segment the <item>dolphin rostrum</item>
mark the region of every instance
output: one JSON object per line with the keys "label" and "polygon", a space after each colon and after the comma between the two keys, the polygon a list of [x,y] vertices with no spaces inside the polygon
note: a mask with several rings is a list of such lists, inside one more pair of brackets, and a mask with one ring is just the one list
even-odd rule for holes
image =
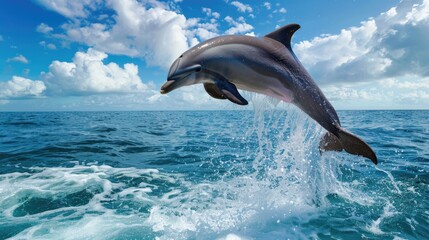
{"label": "dolphin rostrum", "polygon": [[193,47],[185,52],[171,65],[166,83],[161,87],[161,93],[165,94],[180,87],[199,83],[203,83],[205,89],[209,95],[217,99],[227,99],[236,104],[245,105],[249,103],[240,95],[237,88],[270,96],[296,105],[328,131],[322,138],[318,148],[322,151],[334,150],[339,151],[344,150],[349,153],[362,156],[370,159],[377,165],[377,158],[370,146],[358,137],[342,128],[339,119],[335,110],[292,51],[291,44],[291,36],[301,27],[297,24],[289,24],[261,38],[246,36],[237,36],[229,35],[212,38]]}

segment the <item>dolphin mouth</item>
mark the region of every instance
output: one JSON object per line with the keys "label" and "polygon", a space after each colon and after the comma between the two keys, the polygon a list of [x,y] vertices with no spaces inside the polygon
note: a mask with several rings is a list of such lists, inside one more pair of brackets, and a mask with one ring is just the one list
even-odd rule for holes
{"label": "dolphin mouth", "polygon": [[196,65],[193,65],[183,69],[179,69],[169,76],[167,81],[161,88],[160,92],[161,94],[165,94],[183,85],[181,80],[185,79],[186,78],[190,75],[195,72],[199,72],[202,70],[202,66],[198,64],[194,64]]}
{"label": "dolphin mouth", "polygon": [[162,94],[166,94],[172,90],[173,90],[172,87],[176,81],[177,80],[167,80],[167,82],[163,84],[163,86],[161,88],[160,93]]}

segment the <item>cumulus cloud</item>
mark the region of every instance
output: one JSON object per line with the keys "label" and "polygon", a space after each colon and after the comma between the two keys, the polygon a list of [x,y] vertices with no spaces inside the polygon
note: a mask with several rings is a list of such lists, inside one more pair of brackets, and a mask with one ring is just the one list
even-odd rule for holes
{"label": "cumulus cloud", "polygon": [[239,12],[244,12],[242,13],[249,12],[253,12],[253,10],[251,6],[247,4],[244,4],[240,2],[236,1],[232,1],[231,4],[232,5],[236,7]]}
{"label": "cumulus cloud", "polygon": [[190,47],[195,45],[199,43],[199,40],[204,41],[214,37],[219,36],[218,21],[220,14],[217,12],[212,11],[212,9],[208,8],[202,8],[202,10],[206,15],[206,16],[211,18],[209,22],[203,22],[198,18],[191,18],[187,19],[187,31],[186,29],[188,39],[191,39]]}
{"label": "cumulus cloud", "polygon": [[56,49],[56,45],[52,43],[47,43],[44,41],[40,41],[39,44],[43,47],[51,50],[55,50]]}
{"label": "cumulus cloud", "polygon": [[[327,96],[335,102],[352,102],[357,99],[368,101],[372,98],[382,102],[392,99],[402,100],[415,97],[425,98],[429,93],[429,89],[423,87],[429,77],[429,49],[426,44],[429,40],[428,0],[410,0],[399,3],[397,7],[367,20],[356,26],[345,29],[335,34],[326,34],[294,45],[294,50],[316,81],[322,85]],[[116,54],[143,58],[148,65],[159,66],[167,69],[175,58],[188,48],[204,40],[222,34],[219,24],[229,25],[224,34],[241,34],[254,35],[253,26],[247,23],[243,17],[235,18],[228,16],[219,21],[221,15],[209,8],[201,8],[205,15],[201,18],[187,18],[177,10],[172,1],[165,3],[154,0],[145,1],[135,0],[90,0],[76,1],[54,0],[36,0],[43,5],[67,17],[68,21],[60,27],[54,36],[51,26],[40,24],[37,30],[66,41],[77,42],[93,48],[92,50],[105,54]],[[95,77],[91,77],[85,83],[84,76],[68,70],[67,66],[79,67],[74,58],[72,62],[53,62],[44,80],[48,89],[69,94],[84,94],[112,92],[127,92],[131,88],[123,87],[106,87],[102,90],[97,86]],[[161,102],[170,98],[179,99],[183,103],[186,98],[178,96],[189,95],[188,99],[195,97],[195,92],[186,92],[185,89],[164,97],[154,93],[148,94],[147,102]],[[249,14],[253,13],[252,6],[236,1],[226,1],[240,12]],[[279,5],[264,2],[262,8],[273,9],[279,14],[287,11]],[[104,57],[98,57],[98,66],[110,66],[103,63]],[[115,66],[120,70],[131,73],[130,68]],[[66,83],[77,76],[77,83]],[[102,80],[104,87],[116,84],[104,84],[110,81]],[[47,49],[49,43],[39,43]],[[54,78],[61,79],[55,86]],[[71,77],[67,80],[65,73],[69,73]],[[153,90],[140,90],[144,93]],[[380,95],[380,89],[386,90]],[[81,54],[90,55],[89,51]]]}
{"label": "cumulus cloud", "polygon": [[36,29],[37,32],[44,33],[46,34],[52,32],[53,30],[53,28],[48,25],[44,23],[42,23],[38,25]]}
{"label": "cumulus cloud", "polygon": [[284,8],[280,8],[279,11],[281,13],[285,13],[288,11]]}
{"label": "cumulus cloud", "polygon": [[271,9],[271,3],[267,2],[263,2],[265,3],[263,4],[266,9],[269,10]]}
{"label": "cumulus cloud", "polygon": [[22,62],[20,63],[28,64],[29,63],[28,59],[24,56],[20,54],[14,57],[10,58],[9,58],[5,61],[10,62]]}
{"label": "cumulus cloud", "polygon": [[218,19],[220,17],[220,13],[212,11],[212,9],[208,8],[202,8],[202,10],[205,14],[206,12],[206,15],[210,17],[215,17],[213,18]]}
{"label": "cumulus cloud", "polygon": [[78,17],[82,18],[88,16],[92,9],[93,10],[97,8],[95,7],[103,2],[102,0],[82,0],[78,1],[60,0],[35,0],[44,6],[49,9],[57,12],[62,15],[66,17],[72,18],[73,17]]}
{"label": "cumulus cloud", "polygon": [[32,81],[32,80],[16,76],[12,76],[12,80],[5,82],[0,82],[0,99],[26,98],[38,97],[42,97],[43,93],[46,89],[45,84],[41,81]]}
{"label": "cumulus cloud", "polygon": [[[39,26],[39,31],[48,33],[55,37],[67,42],[77,42],[106,53],[111,54],[143,58],[148,66],[157,66],[167,69],[178,56],[189,48],[203,41],[221,34],[218,21],[220,14],[209,8],[201,8],[209,19],[187,18],[176,10],[175,5],[171,2],[164,3],[154,0],[149,1],[129,0],[111,0],[107,1],[97,0],[87,0],[76,2],[60,0],[37,0],[40,4],[69,18],[68,22],[62,25],[57,34],[51,34],[52,30],[45,24]],[[242,34],[247,33],[254,28],[243,20],[238,19],[237,21],[228,21],[230,28],[226,30],[225,34]],[[253,11],[250,6],[234,1],[234,5],[242,7],[246,13]],[[104,21],[92,21],[102,17]]]}
{"label": "cumulus cloud", "polygon": [[[197,36],[203,41],[204,41],[211,38],[215,37],[219,35],[217,32],[218,31],[212,31],[206,28],[201,26],[202,27],[195,28],[197,29],[192,30],[192,34],[193,33]],[[197,45],[195,44],[190,44],[193,45]],[[198,43],[198,41],[195,42]]]}
{"label": "cumulus cloud", "polygon": [[331,101],[336,102],[334,101],[354,100],[358,99],[365,100],[370,100],[375,101],[384,99],[386,97],[381,94],[375,89],[369,89],[371,90],[365,89],[357,89],[353,87],[339,86],[330,86],[326,88],[324,88],[325,94],[329,96]]}
{"label": "cumulus cloud", "polygon": [[253,31],[253,26],[249,24],[246,23],[244,18],[243,17],[239,17],[236,22],[232,17],[228,16],[223,19],[227,22],[228,22],[231,27],[227,30],[224,32],[227,34],[242,34],[250,32],[252,29]]}
{"label": "cumulus cloud", "polygon": [[407,76],[396,78],[391,78],[357,84],[353,83],[350,83],[338,85],[329,85],[322,88],[325,94],[335,107],[346,109],[362,109],[362,105],[370,109],[382,109],[391,108],[396,109],[400,108],[411,109],[429,108],[429,77],[425,78],[417,77],[414,75],[407,75]]}
{"label": "cumulus cloud", "polygon": [[389,79],[385,81],[384,81],[386,89],[387,88],[397,88],[409,90],[424,90],[428,91],[429,89],[429,77],[427,78],[421,78],[416,80],[414,79]]}
{"label": "cumulus cloud", "polygon": [[146,85],[142,83],[141,79],[138,75],[138,66],[128,63],[121,67],[114,63],[103,64],[103,60],[107,59],[107,54],[90,48],[87,52],[77,52],[74,57],[72,62],[67,62],[53,61],[49,68],[49,72],[42,75],[43,80],[48,88],[49,94],[66,95],[87,95],[99,93],[123,93],[142,92],[148,89]]}
{"label": "cumulus cloud", "polygon": [[167,7],[159,3],[151,0],[152,5],[149,7],[144,3],[134,0],[112,0],[108,2],[110,8],[115,11],[115,15],[111,18],[115,21],[111,24],[105,23],[90,23],[82,26],[82,22],[73,22],[63,25],[65,32],[64,38],[73,41],[80,42],[97,49],[112,54],[117,54],[144,58],[148,64],[168,68],[172,61],[190,46],[191,38],[188,37],[187,26],[187,19],[181,14],[165,9]]}
{"label": "cumulus cloud", "polygon": [[213,11],[212,16],[216,19],[220,18],[220,13],[216,12],[214,12]]}
{"label": "cumulus cloud", "polygon": [[429,76],[429,49],[426,45],[429,41],[429,0],[422,1],[401,1],[399,5],[376,17],[363,22],[359,26],[341,30],[340,34],[332,35],[323,35],[308,41],[302,41],[294,46],[295,52],[317,81],[327,84],[331,83],[373,81],[387,78],[404,76],[410,74],[422,77]]}

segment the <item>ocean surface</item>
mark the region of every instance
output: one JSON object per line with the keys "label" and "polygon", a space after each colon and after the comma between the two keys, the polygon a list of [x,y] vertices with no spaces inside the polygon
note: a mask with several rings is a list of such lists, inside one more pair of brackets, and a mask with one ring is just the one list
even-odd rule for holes
{"label": "ocean surface", "polygon": [[344,153],[330,152],[320,155],[317,145],[324,130],[295,107],[274,108],[257,106],[251,111],[84,112],[40,112],[0,113],[0,239],[278,239],[428,239],[429,233],[429,111],[338,111],[343,126],[366,140],[377,153],[380,163],[376,166],[369,160]]}

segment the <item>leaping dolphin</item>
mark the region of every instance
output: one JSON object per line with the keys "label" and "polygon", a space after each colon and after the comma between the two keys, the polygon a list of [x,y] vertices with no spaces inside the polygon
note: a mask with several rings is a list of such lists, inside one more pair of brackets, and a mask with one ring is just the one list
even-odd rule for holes
{"label": "leaping dolphin", "polygon": [[237,88],[270,96],[296,105],[328,131],[322,138],[318,148],[322,151],[334,150],[339,151],[345,150],[349,153],[369,158],[377,165],[377,158],[370,146],[358,137],[342,128],[339,119],[335,110],[292,51],[291,44],[292,35],[301,27],[297,24],[289,24],[260,38],[248,36],[239,36],[229,35],[212,38],[193,47],[185,52],[177,59],[172,64],[169,71],[167,81],[161,88],[161,93],[165,94],[180,87],[199,83],[203,83],[205,89],[210,96],[217,99],[227,99],[236,104],[243,105],[249,104],[240,94]]}

